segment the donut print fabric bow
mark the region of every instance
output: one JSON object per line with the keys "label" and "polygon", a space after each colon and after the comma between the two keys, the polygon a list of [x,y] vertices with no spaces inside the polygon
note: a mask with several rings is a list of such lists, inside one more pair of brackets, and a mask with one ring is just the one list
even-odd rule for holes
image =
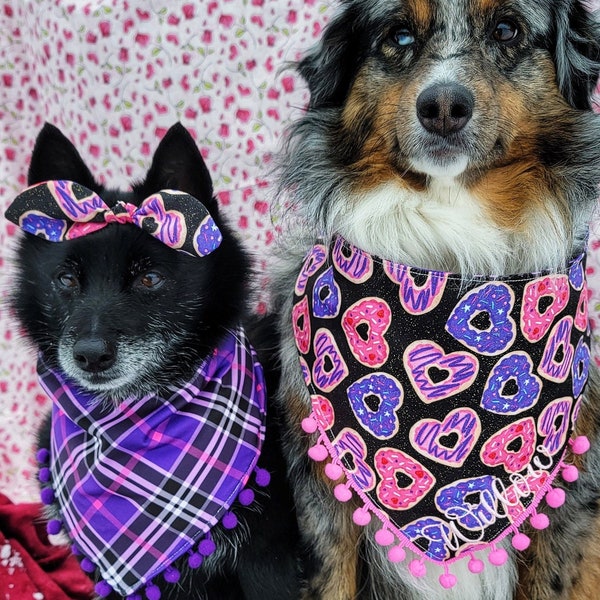
{"label": "donut print fabric bow", "polygon": [[168,246],[194,256],[206,256],[218,248],[222,240],[221,233],[207,209],[199,200],[184,192],[173,190],[162,190],[144,199],[139,206],[119,201],[111,209],[96,193],[77,183],[65,180],[51,180],[31,186],[20,193],[6,210],[5,217],[28,233],[56,242],[75,239],[96,232],[111,223],[133,224]]}
{"label": "donut print fabric bow", "polygon": [[414,268],[367,254],[339,237],[328,247],[317,243],[306,258],[296,283],[292,321],[303,377],[311,395],[312,413],[301,424],[307,433],[319,436],[308,454],[316,461],[329,461],[324,473],[337,483],[334,490],[336,499],[346,503],[355,493],[363,503],[353,515],[356,525],[366,525],[375,517],[382,523],[374,541],[388,547],[391,562],[403,561],[409,548],[418,556],[407,567],[416,578],[426,574],[426,560],[444,567],[439,583],[447,589],[457,582],[449,566],[466,557],[470,571],[480,573],[485,563],[473,552],[487,550],[487,560],[498,567],[509,559],[506,550],[496,544],[509,535],[514,549],[525,550],[531,541],[519,529],[526,519],[537,530],[549,526],[548,516],[537,509],[541,502],[554,509],[565,501],[565,490],[557,483],[559,474],[569,483],[577,478],[577,468],[569,462],[569,452],[583,454],[590,444],[585,437],[572,437],[587,377],[590,358],[584,255],[575,258],[564,272],[523,274],[508,277],[462,279],[460,275]]}

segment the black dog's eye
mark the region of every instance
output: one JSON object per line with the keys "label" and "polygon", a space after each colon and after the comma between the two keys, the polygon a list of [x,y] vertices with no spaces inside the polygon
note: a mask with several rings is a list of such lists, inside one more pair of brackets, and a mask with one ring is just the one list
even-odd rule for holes
{"label": "black dog's eye", "polygon": [[415,43],[415,37],[409,28],[404,26],[395,29],[390,33],[390,38],[395,45],[402,47],[406,47],[411,45]]}
{"label": "black dog's eye", "polygon": [[56,276],[56,281],[60,287],[66,290],[73,291],[79,287],[79,281],[77,277],[74,273],[67,271],[60,271]]}
{"label": "black dog's eye", "polygon": [[509,19],[505,19],[497,22],[492,31],[491,36],[494,41],[504,44],[508,44],[516,40],[520,32],[519,28],[515,22]]}
{"label": "black dog's eye", "polygon": [[149,290],[155,290],[162,286],[166,278],[161,274],[157,272],[149,272],[140,276],[136,281],[137,285]]}

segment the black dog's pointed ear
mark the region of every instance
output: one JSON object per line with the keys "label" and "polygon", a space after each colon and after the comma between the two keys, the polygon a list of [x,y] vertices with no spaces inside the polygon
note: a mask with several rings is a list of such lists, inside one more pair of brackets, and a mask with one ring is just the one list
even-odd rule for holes
{"label": "black dog's pointed ear", "polygon": [[154,154],[151,166],[143,183],[135,187],[136,191],[144,197],[163,189],[170,189],[182,191],[192,195],[201,201],[208,207],[213,198],[213,188],[210,173],[192,136],[182,124],[176,123],[167,132],[159,144]]}
{"label": "black dog's pointed ear", "polygon": [[556,66],[558,83],[561,92],[571,106],[581,109],[591,109],[591,96],[597,84],[600,73],[600,23],[595,15],[585,8],[581,0],[567,0],[556,4],[557,13],[556,18],[556,44],[554,50],[554,58]]}
{"label": "black dog's pointed ear", "polygon": [[98,192],[100,187],[95,181],[91,173],[73,144],[58,128],[50,124],[46,123],[38,135],[33,150],[28,173],[28,184],[31,185],[50,180],[68,180],[76,182],[94,191]]}
{"label": "black dog's pointed ear", "polygon": [[320,42],[316,48],[298,63],[297,69],[308,85],[310,93],[309,108],[329,108],[341,106],[347,95],[361,59],[361,51],[365,50],[366,41],[361,40],[359,23],[361,15],[360,9],[355,6],[347,6],[338,13],[326,27]]}

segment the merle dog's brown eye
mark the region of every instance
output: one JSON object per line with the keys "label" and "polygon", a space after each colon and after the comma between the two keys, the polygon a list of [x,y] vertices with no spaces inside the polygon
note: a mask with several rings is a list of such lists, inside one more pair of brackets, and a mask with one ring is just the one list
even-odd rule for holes
{"label": "merle dog's brown eye", "polygon": [[164,276],[159,273],[155,272],[149,272],[139,277],[138,281],[140,285],[147,289],[157,289],[161,286],[165,279]]}
{"label": "merle dog's brown eye", "polygon": [[511,20],[505,19],[496,23],[491,35],[495,41],[506,44],[515,40],[519,34],[519,27]]}

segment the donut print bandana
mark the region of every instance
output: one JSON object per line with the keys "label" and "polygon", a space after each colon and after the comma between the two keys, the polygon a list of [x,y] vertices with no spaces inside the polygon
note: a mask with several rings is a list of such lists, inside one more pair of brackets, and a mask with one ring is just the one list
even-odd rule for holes
{"label": "donut print bandana", "polygon": [[140,228],[170,247],[195,256],[205,256],[215,250],[222,241],[221,233],[205,206],[197,199],[186,193],[174,190],[162,190],[143,200],[139,207],[123,202],[117,202],[112,209],[94,192],[79,184],[64,180],[53,180],[31,186],[20,193],[6,210],[5,217],[29,233],[57,243],[90,234],[105,227],[110,223],[130,223]]}
{"label": "donut print bandana", "polygon": [[406,547],[419,555],[408,567],[415,577],[425,574],[426,560],[445,564],[441,583],[446,588],[457,582],[447,567],[454,561],[468,556],[470,569],[478,573],[484,564],[472,554],[487,547],[491,564],[504,564],[508,553],[495,544],[510,533],[514,547],[523,551],[531,540],[517,529],[527,517],[538,530],[547,526],[549,517],[535,510],[543,497],[552,508],[562,505],[565,491],[552,485],[560,470],[567,481],[576,479],[577,469],[563,462],[568,445],[575,454],[587,451],[586,438],[570,439],[587,377],[590,357],[584,255],[573,260],[566,272],[523,275],[492,280],[480,278],[466,281],[453,274],[418,269],[373,257],[337,236],[328,247],[317,243],[306,258],[296,281],[292,321],[303,376],[311,394],[312,414],[302,422],[303,429],[319,438],[308,454],[315,460],[328,461],[324,472],[337,483],[334,492],[339,501],[348,501],[355,492],[364,504],[354,512],[354,522],[365,526],[375,515],[382,523],[375,540],[389,548],[390,561],[404,561]]}
{"label": "donut print bandana", "polygon": [[[102,598],[115,590],[121,595],[142,598],[133,592],[145,586],[146,598],[157,598],[152,578],[160,574],[169,582],[176,583],[180,574],[172,565],[174,560],[188,552],[188,565],[195,569],[215,549],[209,530],[221,520],[226,530],[235,527],[236,518],[229,511],[236,498],[243,504],[252,503],[253,491],[245,487],[254,471],[257,485],[267,485],[268,473],[255,468],[264,439],[266,406],[263,373],[243,329],[239,327],[225,338],[214,352],[199,368],[192,379],[163,397],[153,395],[125,401],[116,407],[103,403],[69,383],[62,374],[51,370],[40,357],[38,368],[41,385],[53,400],[51,448],[38,452],[38,459],[45,464],[40,471],[40,479],[53,485],[42,490],[42,501],[47,504],[58,503],[65,528],[74,543],[73,552],[83,555],[82,568],[90,573],[98,569],[103,579],[96,586],[96,591]],[[49,521],[49,532],[56,534],[61,522]]]}

